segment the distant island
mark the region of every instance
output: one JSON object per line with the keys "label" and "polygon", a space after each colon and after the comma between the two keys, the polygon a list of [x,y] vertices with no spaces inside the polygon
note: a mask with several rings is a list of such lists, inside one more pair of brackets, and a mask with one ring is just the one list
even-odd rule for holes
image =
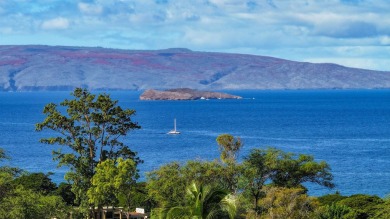
{"label": "distant island", "polygon": [[163,91],[156,90],[152,89],[147,90],[140,95],[140,100],[188,100],[209,99],[241,99],[242,97],[225,93],[217,92],[206,91],[202,91],[186,88],[179,88],[177,89],[171,89]]}

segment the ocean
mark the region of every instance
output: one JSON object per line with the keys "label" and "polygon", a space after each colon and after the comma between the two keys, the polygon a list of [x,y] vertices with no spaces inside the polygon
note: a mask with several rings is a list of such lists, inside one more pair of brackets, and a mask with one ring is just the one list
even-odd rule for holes
{"label": "ocean", "polygon": [[[309,154],[319,161],[324,160],[331,166],[336,186],[333,190],[311,184],[305,184],[309,189],[309,194],[317,196],[339,191],[343,195],[362,193],[377,195],[383,197],[390,193],[390,90],[300,90],[298,91],[229,91],[228,93],[243,96],[241,100],[154,101],[139,101],[140,92],[132,91],[108,91],[112,98],[118,100],[120,106],[136,110],[136,114],[132,119],[143,128],[131,132],[122,140],[145,161],[139,166],[143,180],[145,172],[153,170],[164,164],[174,161],[184,162],[190,159],[211,160],[220,158],[216,140],[217,135],[228,133],[241,138],[245,144],[240,154],[240,160],[254,148],[275,147],[288,152]],[[57,147],[39,143],[39,139],[54,134],[49,132],[35,132],[35,124],[44,120],[43,109],[44,105],[51,102],[58,103],[69,97],[70,92],[1,92],[0,97],[0,147],[4,149],[12,159],[1,164],[16,166],[31,172],[54,172],[52,179],[57,183],[62,181],[66,168],[56,168],[57,163],[52,160],[51,151]],[[180,135],[166,135],[172,129],[175,117]]]}

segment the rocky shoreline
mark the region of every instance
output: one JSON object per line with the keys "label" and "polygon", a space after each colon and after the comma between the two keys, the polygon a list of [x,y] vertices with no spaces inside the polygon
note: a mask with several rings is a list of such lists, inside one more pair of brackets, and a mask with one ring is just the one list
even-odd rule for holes
{"label": "rocky shoreline", "polygon": [[202,91],[186,88],[180,88],[176,89],[171,89],[163,91],[156,90],[152,89],[147,90],[140,95],[140,100],[188,100],[211,99],[241,99],[242,97],[225,93],[220,92]]}

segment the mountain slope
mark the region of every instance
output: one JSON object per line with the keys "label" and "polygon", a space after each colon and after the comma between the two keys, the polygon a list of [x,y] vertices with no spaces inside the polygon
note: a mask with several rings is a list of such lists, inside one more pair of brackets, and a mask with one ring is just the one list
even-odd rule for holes
{"label": "mountain slope", "polygon": [[187,49],[172,49],[149,51],[123,50],[82,47],[44,46],[0,46],[0,90],[7,91],[40,90],[69,90],[80,86],[95,90],[102,89],[118,89],[135,90],[155,88],[160,89],[165,89],[183,87],[211,90],[220,89],[328,89],[339,88],[343,89],[358,88],[390,88],[390,72],[385,72],[343,67],[335,64],[316,64],[290,61],[271,57],[236,54],[201,52],[194,52]]}

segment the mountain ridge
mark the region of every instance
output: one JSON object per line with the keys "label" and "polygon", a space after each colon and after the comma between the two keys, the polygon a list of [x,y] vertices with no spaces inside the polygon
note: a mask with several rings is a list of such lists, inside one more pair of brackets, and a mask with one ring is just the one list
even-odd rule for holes
{"label": "mountain ridge", "polygon": [[198,52],[183,48],[171,48],[159,50],[130,50],[93,47],[48,46],[40,45],[27,45],[25,46],[0,46],[0,91],[67,90],[71,90],[75,87],[84,87],[93,90],[129,90],[168,89],[183,87],[201,90],[278,89],[377,89],[390,88],[390,71],[380,71],[352,68],[330,63],[319,63],[299,62],[266,56],[210,52]]}

